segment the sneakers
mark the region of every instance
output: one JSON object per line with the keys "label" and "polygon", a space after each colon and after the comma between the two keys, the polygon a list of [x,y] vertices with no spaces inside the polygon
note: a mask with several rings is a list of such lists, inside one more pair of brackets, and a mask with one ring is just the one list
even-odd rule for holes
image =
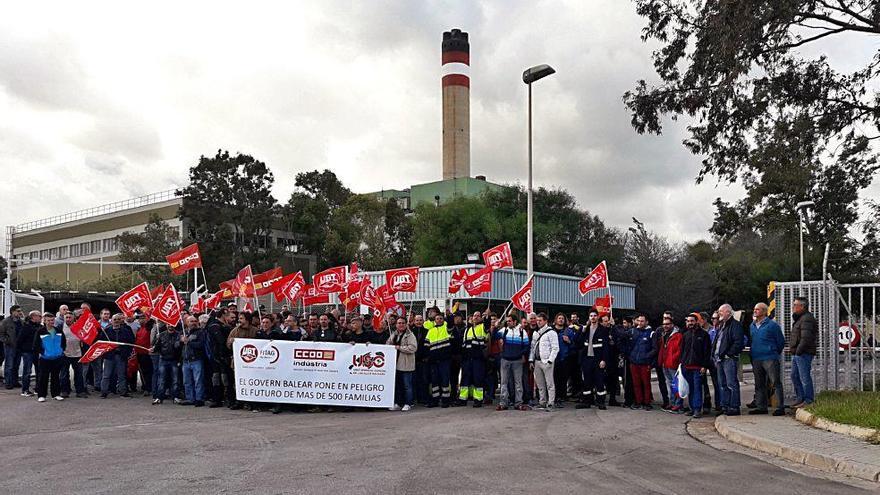
{"label": "sneakers", "polygon": [[37,402],[45,402],[46,400],[46,398],[44,397],[38,397]]}
{"label": "sneakers", "polygon": [[411,406],[407,404],[408,405],[404,405],[401,409],[401,411],[406,412],[411,410]]}
{"label": "sneakers", "polygon": [[784,409],[777,409],[773,411],[772,416],[784,416],[785,414],[785,413]]}
{"label": "sneakers", "polygon": [[103,393],[100,395],[101,399],[105,399],[109,396],[108,395],[107,393]]}
{"label": "sneakers", "polygon": [[702,418],[702,415],[700,411],[695,411],[697,412],[693,412],[692,415],[694,419],[698,419]]}
{"label": "sneakers", "polygon": [[20,394],[23,397],[32,397],[34,394],[28,390],[24,391]]}
{"label": "sneakers", "polygon": [[152,400],[152,405],[158,405],[162,404],[162,400],[157,398]]}
{"label": "sneakers", "polygon": [[390,411],[397,411],[401,410],[401,407],[399,405],[395,404],[387,409]]}
{"label": "sneakers", "polygon": [[643,406],[643,409],[646,411],[650,411],[654,409],[654,408],[651,404],[647,404]]}
{"label": "sneakers", "polygon": [[505,411],[509,409],[508,406],[502,405],[499,404],[496,408],[495,410],[498,411]]}
{"label": "sneakers", "polygon": [[800,401],[795,404],[791,406],[789,406],[793,409],[798,409],[803,407],[806,405],[804,401]]}
{"label": "sneakers", "polygon": [[65,398],[59,395],[60,396],[56,396],[53,398],[57,401],[63,401]]}
{"label": "sneakers", "polygon": [[483,407],[483,402],[481,401],[475,401],[472,407],[476,408],[480,408]]}
{"label": "sneakers", "polygon": [[521,411],[527,411],[531,410],[531,409],[528,405],[522,404],[516,408]]}
{"label": "sneakers", "polygon": [[178,398],[174,398],[173,401],[174,404],[176,404],[180,405],[183,401],[180,401],[182,400]]}

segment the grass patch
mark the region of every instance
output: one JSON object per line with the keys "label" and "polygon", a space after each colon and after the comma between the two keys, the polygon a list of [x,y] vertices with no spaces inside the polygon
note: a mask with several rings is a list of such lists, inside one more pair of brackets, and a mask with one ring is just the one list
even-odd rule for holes
{"label": "grass patch", "polygon": [[808,411],[818,416],[835,422],[871,428],[880,430],[880,392],[825,391],[824,391],[817,396],[815,402],[807,407]]}

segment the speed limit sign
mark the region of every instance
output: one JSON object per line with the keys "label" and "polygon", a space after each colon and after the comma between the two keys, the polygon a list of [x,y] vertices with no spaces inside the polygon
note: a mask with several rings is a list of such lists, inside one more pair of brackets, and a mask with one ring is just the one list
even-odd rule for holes
{"label": "speed limit sign", "polygon": [[851,324],[847,321],[842,321],[838,331],[838,339],[840,348],[844,350],[857,346],[860,340],[860,334],[857,328],[854,324]]}

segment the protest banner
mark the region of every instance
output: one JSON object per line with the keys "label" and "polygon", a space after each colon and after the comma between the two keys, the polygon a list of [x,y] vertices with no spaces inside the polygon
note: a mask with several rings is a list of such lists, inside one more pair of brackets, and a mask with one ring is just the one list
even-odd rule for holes
{"label": "protest banner", "polygon": [[394,395],[396,360],[396,351],[393,346],[338,343],[300,342],[236,338],[233,343],[236,398],[241,401],[384,408],[394,405]]}

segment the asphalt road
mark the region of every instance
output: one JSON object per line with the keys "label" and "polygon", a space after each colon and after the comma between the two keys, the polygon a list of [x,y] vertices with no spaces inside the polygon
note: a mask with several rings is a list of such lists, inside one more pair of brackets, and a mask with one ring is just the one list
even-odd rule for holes
{"label": "asphalt road", "polygon": [[0,391],[0,452],[7,458],[0,481],[0,493],[154,493],[170,491],[192,493],[484,493],[500,491],[507,493],[778,493],[823,494],[866,493],[857,488],[800,474],[746,455],[717,450],[688,436],[685,416],[615,408],[606,411],[565,409],[554,412],[496,412],[488,408],[416,409],[410,412],[364,411],[349,413],[287,413],[279,415],[171,405],[151,406],[148,398],[73,399],[41,403],[4,390]]}

